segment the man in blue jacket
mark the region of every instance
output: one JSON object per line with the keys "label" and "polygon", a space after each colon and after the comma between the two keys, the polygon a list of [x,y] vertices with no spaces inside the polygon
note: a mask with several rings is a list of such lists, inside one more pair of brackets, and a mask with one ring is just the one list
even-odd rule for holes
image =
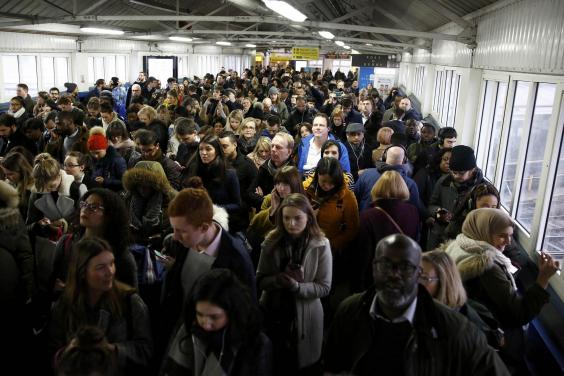
{"label": "man in blue jacket", "polygon": [[[330,133],[330,121],[326,114],[322,113],[315,114],[313,121],[312,134],[304,138],[301,143],[298,150],[298,169],[302,175],[309,170],[316,167],[318,162],[321,158],[321,149],[324,143],[328,140],[335,140],[335,137]],[[344,172],[350,172],[350,163],[347,149],[339,142],[340,155],[339,161]]]}

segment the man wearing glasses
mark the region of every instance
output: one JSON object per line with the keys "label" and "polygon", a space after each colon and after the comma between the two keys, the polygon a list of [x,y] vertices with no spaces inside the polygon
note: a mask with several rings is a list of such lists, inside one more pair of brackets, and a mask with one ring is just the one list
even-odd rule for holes
{"label": "man wearing glasses", "polygon": [[403,234],[395,234],[382,239],[376,247],[373,263],[374,286],[362,293],[351,296],[342,303],[337,312],[328,336],[325,357],[326,375],[346,373],[359,376],[368,375],[415,375],[419,374],[440,375],[470,375],[477,374],[510,375],[505,366],[495,351],[487,345],[486,337],[463,316],[434,301],[424,288],[419,288],[421,249],[415,241]]}

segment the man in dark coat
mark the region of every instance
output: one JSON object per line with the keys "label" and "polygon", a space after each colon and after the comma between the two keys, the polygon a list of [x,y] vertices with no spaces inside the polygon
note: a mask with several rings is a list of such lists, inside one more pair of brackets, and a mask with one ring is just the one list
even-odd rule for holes
{"label": "man in dark coat", "polygon": [[[2,114],[0,117],[0,137],[4,137],[4,142],[0,150],[0,156],[4,156],[12,149],[17,146],[21,146],[30,151],[31,155],[36,155],[38,151],[37,146],[32,140],[26,137],[22,130],[17,128],[16,119],[12,116],[8,114]],[[34,119],[28,119],[29,121]]]}
{"label": "man in dark coat", "polygon": [[27,113],[32,114],[33,114],[34,102],[28,92],[29,90],[28,86],[24,83],[18,83],[16,91],[16,95],[22,98],[24,102],[24,106],[26,110]]}
{"label": "man in dark coat", "polygon": [[373,268],[374,287],[362,293],[351,296],[341,304],[329,332],[325,350],[325,371],[330,374],[348,373],[360,376],[377,374],[392,375],[510,375],[505,366],[493,348],[489,346],[483,333],[460,314],[434,301],[424,288],[419,288],[421,249],[415,241],[402,234],[395,234],[382,239],[376,247]]}
{"label": "man in dark coat", "polygon": [[298,124],[306,122],[312,124],[313,118],[315,111],[308,108],[304,97],[297,97],[295,106],[284,126],[294,136],[298,132],[297,128]]}
{"label": "man in dark coat", "polygon": [[167,342],[171,332],[181,315],[182,308],[185,302],[190,300],[193,289],[197,279],[207,271],[217,268],[225,268],[230,270],[245,284],[249,287],[254,301],[256,301],[256,287],[255,272],[248,252],[241,241],[233,237],[217,222],[213,220],[213,204],[207,192],[202,189],[187,188],[181,191],[170,203],[168,207],[168,216],[174,232],[173,238],[165,242],[166,254],[175,260],[166,275],[162,298],[161,312],[164,314],[160,321],[163,327],[159,334],[161,338],[161,345]]}

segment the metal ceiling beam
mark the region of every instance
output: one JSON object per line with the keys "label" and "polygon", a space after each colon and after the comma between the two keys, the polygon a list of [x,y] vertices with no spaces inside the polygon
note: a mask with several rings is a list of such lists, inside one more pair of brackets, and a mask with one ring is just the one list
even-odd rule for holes
{"label": "metal ceiling beam", "polygon": [[[351,12],[337,18],[332,19],[330,22],[338,23],[359,15],[368,11],[367,9],[358,9],[356,10]],[[370,8],[374,8],[376,7],[372,7]]]}
{"label": "metal ceiling beam", "polygon": [[139,5],[145,7],[163,11],[172,13],[177,14],[182,14],[187,15],[191,14],[191,10],[186,8],[180,9],[179,8],[179,13],[177,13],[177,12],[176,8],[174,8],[168,7],[160,3],[148,0],[129,0],[129,3]]}
{"label": "metal ceiling beam", "polygon": [[80,12],[81,15],[89,14],[91,12],[107,2],[109,0],[100,0],[98,1],[92,5],[81,11]]}
{"label": "metal ceiling beam", "polygon": [[[212,16],[212,15],[221,11],[228,7],[227,3],[223,5],[206,14],[205,16]],[[181,30],[185,30],[193,26],[199,22],[192,22],[182,27]]]}
{"label": "metal ceiling beam", "polygon": [[468,28],[472,28],[473,24],[467,21],[453,12],[442,4],[435,0],[418,0],[422,3],[431,9],[455,23],[465,29]]}
{"label": "metal ceiling beam", "polygon": [[[223,23],[227,22],[238,23],[255,23],[278,24],[286,25],[291,21],[281,18],[258,16],[192,16],[144,15],[143,16],[129,15],[112,15],[94,16],[66,16],[50,22],[74,22],[117,21],[153,21],[157,20],[164,21],[193,21],[218,22]],[[435,32],[427,32],[368,26],[354,25],[338,23],[310,21],[305,21],[298,24],[302,26],[322,29],[335,30],[348,30],[391,35],[395,35],[419,38],[447,40],[467,42],[467,38]]]}
{"label": "metal ceiling beam", "polygon": [[[295,39],[281,39],[274,42],[270,41],[267,43],[262,43],[262,44],[270,46],[290,46],[298,46],[323,47],[331,50],[348,51],[350,54],[350,50],[343,49],[343,48],[327,42],[321,41],[323,43],[311,43],[311,41]],[[373,46],[373,47],[357,45],[350,45],[351,48],[357,50],[361,50],[377,52],[392,53],[400,53],[403,51],[400,49],[396,49]],[[241,38],[236,40],[240,42],[253,42],[258,45],[262,45],[261,44],[261,42],[265,42],[264,39],[258,38]]]}

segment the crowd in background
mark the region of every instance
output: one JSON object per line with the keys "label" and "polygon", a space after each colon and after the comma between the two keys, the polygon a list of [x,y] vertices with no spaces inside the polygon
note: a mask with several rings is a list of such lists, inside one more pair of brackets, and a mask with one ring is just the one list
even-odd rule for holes
{"label": "crowd in background", "polygon": [[[76,83],[65,83],[66,93],[54,87],[32,99],[25,84],[19,84],[6,113],[0,115],[0,221],[1,329],[14,345],[6,353],[23,373],[70,375],[215,375],[428,374],[528,374],[525,360],[526,326],[548,301],[547,284],[560,265],[547,254],[541,254],[537,267],[512,244],[513,220],[500,208],[499,191],[483,177],[472,147],[457,144],[457,130],[426,121],[400,89],[392,88],[384,98],[371,84],[361,88],[354,72],[297,72],[289,68],[258,67],[239,73],[229,69],[200,78],[169,78],[165,83],[142,72],[132,85],[99,79],[88,93],[79,93]],[[517,276],[527,268],[537,275],[536,282],[522,287]]]}

